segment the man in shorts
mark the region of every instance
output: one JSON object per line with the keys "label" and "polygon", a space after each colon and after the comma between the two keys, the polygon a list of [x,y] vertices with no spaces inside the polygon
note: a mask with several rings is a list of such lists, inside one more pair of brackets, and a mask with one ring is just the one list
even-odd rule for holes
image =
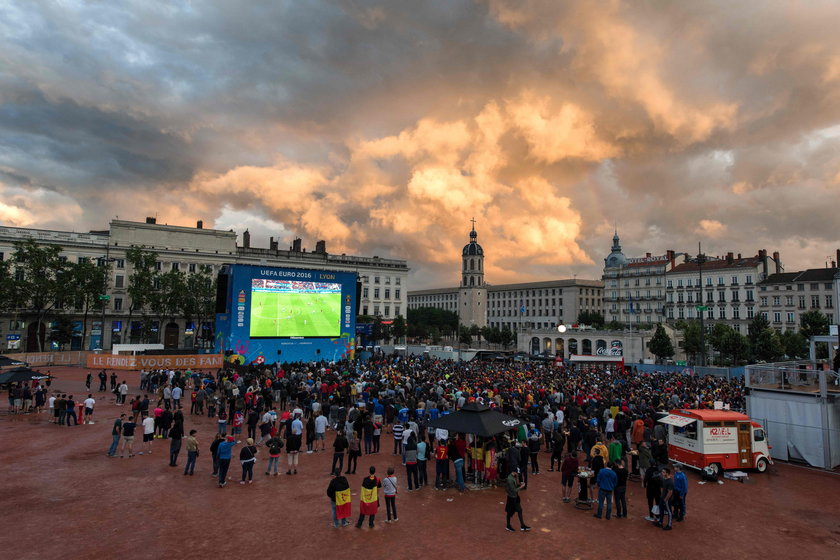
{"label": "man in shorts", "polygon": [[139,451],[139,455],[143,455],[144,451],[151,455],[152,451],[152,442],[154,438],[155,426],[155,420],[153,416],[147,416],[142,420],[143,432],[143,450]]}
{"label": "man in shorts", "polygon": [[92,396],[90,393],[84,401],[84,411],[83,424],[95,424],[92,420],[92,416],[94,411],[95,401]]}
{"label": "man in shorts", "polygon": [[133,451],[133,445],[135,430],[137,426],[132,419],[128,419],[128,421],[124,421],[122,425],[122,431],[123,443],[121,453],[121,458],[125,457],[126,447],[128,450],[128,456],[129,458],[134,456]]}
{"label": "man in shorts", "polygon": [[317,452],[317,444],[319,440],[321,443],[321,451],[325,451],[325,433],[327,428],[328,422],[327,418],[321,414],[320,410],[316,415],[314,422],[315,422],[315,430],[314,447]]}
{"label": "man in shorts", "polygon": [[570,498],[574,482],[578,472],[579,465],[576,453],[567,453],[562,462],[560,468],[561,474],[562,502],[566,503],[570,502]]}

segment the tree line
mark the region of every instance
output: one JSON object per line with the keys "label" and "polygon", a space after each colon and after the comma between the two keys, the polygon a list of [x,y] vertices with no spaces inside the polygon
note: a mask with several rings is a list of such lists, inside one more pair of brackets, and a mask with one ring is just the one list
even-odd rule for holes
{"label": "tree line", "polygon": [[[72,264],[62,255],[63,247],[56,245],[42,245],[31,239],[14,243],[14,251],[8,260],[0,261],[0,313],[16,313],[19,317],[45,325],[53,323],[47,338],[62,348],[73,338],[73,323],[70,317],[82,315],[82,340],[86,340],[89,318],[102,311],[108,300],[104,297],[111,288],[109,281],[113,263],[106,258],[82,259]],[[215,279],[203,265],[190,274],[177,270],[162,272],[157,268],[158,254],[145,248],[133,246],[126,251],[126,260],[132,268],[125,285],[128,301],[128,316],[120,333],[121,339],[133,339],[143,342],[158,342],[161,325],[178,317],[195,322],[199,329],[206,323],[212,323],[215,310]],[[41,334],[36,332],[39,351],[43,349]],[[139,323],[139,329],[131,330],[133,321]],[[159,327],[156,332],[153,326],[156,320]],[[101,325],[104,338],[105,325]]]}

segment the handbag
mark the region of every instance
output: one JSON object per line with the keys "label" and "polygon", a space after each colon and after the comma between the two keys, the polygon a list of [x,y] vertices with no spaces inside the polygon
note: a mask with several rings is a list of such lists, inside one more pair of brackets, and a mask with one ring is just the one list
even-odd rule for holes
{"label": "handbag", "polygon": [[660,513],[660,509],[658,504],[656,504],[651,508],[651,512],[653,516],[658,516]]}

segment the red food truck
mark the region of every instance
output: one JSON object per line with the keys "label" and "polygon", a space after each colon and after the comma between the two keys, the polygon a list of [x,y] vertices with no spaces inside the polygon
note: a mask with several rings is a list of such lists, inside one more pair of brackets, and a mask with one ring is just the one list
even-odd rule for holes
{"label": "red food truck", "polygon": [[675,409],[657,421],[668,425],[668,446],[669,458],[675,462],[699,469],[709,466],[718,474],[729,469],[754,469],[764,473],[772,460],[765,430],[757,423],[744,414],[726,410],[715,410],[701,409],[693,410]]}

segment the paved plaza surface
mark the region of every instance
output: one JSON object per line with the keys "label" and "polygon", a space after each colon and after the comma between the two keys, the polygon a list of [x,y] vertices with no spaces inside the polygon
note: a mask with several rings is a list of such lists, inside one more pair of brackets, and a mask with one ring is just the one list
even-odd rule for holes
{"label": "paved plaza surface", "polygon": [[[254,485],[239,486],[239,462],[234,458],[229,472],[233,480],[221,490],[213,477],[208,449],[215,430],[215,420],[186,414],[185,430],[197,429],[201,452],[194,477],[182,475],[186,452],[182,450],[177,468],[168,467],[168,440],[155,440],[152,454],[123,459],[106,457],[113,419],[129,407],[116,406],[112,393],[97,393],[96,424],[66,427],[47,424],[47,413],[7,416],[5,394],[0,419],[0,463],[5,472],[0,482],[4,529],[0,534],[2,558],[161,558],[169,556],[184,558],[410,558],[454,556],[469,558],[529,557],[559,559],[808,558],[840,559],[840,475],[778,463],[765,474],[751,473],[750,483],[698,484],[699,475],[689,470],[688,517],[667,533],[644,521],[646,502],[641,482],[628,485],[629,518],[605,521],[560,501],[560,474],[547,471],[549,454],[540,454],[541,475],[531,477],[522,499],[526,522],[534,528],[528,533],[504,531],[504,490],[492,489],[458,494],[456,490],[407,492],[405,471],[392,451],[392,437],[383,434],[382,453],[360,457],[356,475],[348,475],[353,493],[353,522],[358,514],[358,495],[362,478],[372,464],[383,477],[388,466],[395,466],[401,489],[397,499],[399,522],[387,524],[383,500],[374,529],[332,528],[326,491],[334,432],[328,432],[327,453],[301,454],[299,475],[264,476],[265,452],[258,458]],[[87,370],[72,368],[50,368],[56,377],[51,388],[73,393],[77,402],[85,397],[84,380]],[[135,395],[140,377],[134,371],[121,373]]]}

